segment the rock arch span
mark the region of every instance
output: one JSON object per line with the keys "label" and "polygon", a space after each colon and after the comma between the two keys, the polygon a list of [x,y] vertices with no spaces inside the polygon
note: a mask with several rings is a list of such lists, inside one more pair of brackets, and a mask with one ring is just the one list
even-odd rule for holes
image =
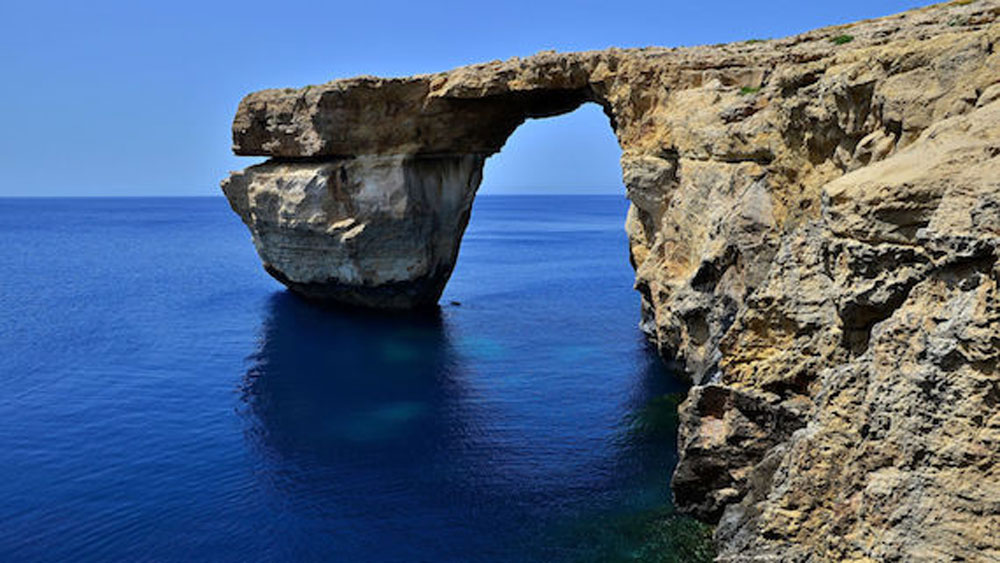
{"label": "rock arch span", "polygon": [[[719,524],[720,561],[892,558],[900,553],[942,553],[972,560],[1000,553],[996,448],[983,447],[982,422],[996,411],[1000,324],[1000,55],[1000,0],[954,2],[783,39],[681,49],[639,49],[538,55],[401,79],[356,78],[295,90],[270,90],[251,94],[241,102],[233,127],[235,153],[271,157],[268,162],[233,174],[222,187],[251,232],[265,267],[294,290],[309,296],[362,305],[401,308],[431,304],[448,277],[486,156],[497,151],[522,120],[566,112],[589,100],[603,105],[622,149],[623,178],[631,204],[626,225],[646,331],[662,351],[680,361],[695,384],[680,409],[680,460],[672,483],[677,507]],[[885,513],[898,516],[887,528]]]}
{"label": "rock arch span", "polygon": [[[442,73],[404,78],[358,77],[305,88],[256,91],[241,101],[233,125],[234,152],[239,155],[271,157],[267,162],[233,174],[222,185],[230,203],[249,228],[266,270],[294,291],[311,298],[370,307],[408,309],[435,304],[451,272],[485,162],[526,119],[562,115],[590,101],[602,106],[622,150],[623,178],[631,204],[627,226],[642,304],[643,326],[664,352],[679,356],[695,374],[707,373],[714,363],[720,325],[730,322],[746,285],[740,274],[719,281],[735,262],[757,262],[775,228],[765,167],[772,161],[774,132],[757,115],[761,100],[740,95],[740,88],[760,88],[771,71],[762,48],[758,53],[737,53],[717,48],[678,50],[653,48],[562,54],[552,52],[465,67]],[[733,231],[745,227],[755,232],[738,242],[743,254],[732,248]],[[733,220],[732,214],[742,206],[750,211]]]}
{"label": "rock arch span", "polygon": [[469,98],[441,94],[441,77],[430,76],[407,79],[360,78],[296,91],[269,91],[253,94],[242,102],[234,126],[234,150],[241,155],[272,156],[270,161],[230,176],[222,188],[249,227],[266,270],[294,291],[310,298],[372,308],[411,309],[435,305],[452,271],[487,157],[499,151],[512,132],[527,119],[561,115],[593,100],[610,112],[607,102],[588,84],[500,92]]}

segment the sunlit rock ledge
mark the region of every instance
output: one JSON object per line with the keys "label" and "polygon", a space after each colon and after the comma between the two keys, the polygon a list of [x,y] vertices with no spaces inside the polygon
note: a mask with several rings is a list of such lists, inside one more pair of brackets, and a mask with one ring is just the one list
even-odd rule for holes
{"label": "sunlit rock ledge", "polygon": [[241,102],[233,126],[234,152],[271,159],[230,176],[222,189],[250,231],[266,270],[294,291],[314,299],[393,310],[434,305],[452,270],[485,161],[524,120],[562,114],[590,101],[601,105],[622,148],[623,178],[631,205],[626,226],[642,309],[642,328],[663,353],[680,361],[695,385],[681,409],[681,459],[673,484],[677,506],[717,525],[721,561],[1000,560],[1000,145],[1000,1],[962,0],[874,20],[818,30],[789,38],[680,49],[624,49],[562,54],[552,52],[406,78],[357,77],[304,88],[255,92]]}

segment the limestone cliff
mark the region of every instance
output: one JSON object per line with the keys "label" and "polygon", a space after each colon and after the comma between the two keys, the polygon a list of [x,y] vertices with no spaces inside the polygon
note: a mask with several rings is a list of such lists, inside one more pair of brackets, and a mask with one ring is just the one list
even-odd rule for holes
{"label": "limestone cliff", "polygon": [[524,120],[567,112],[588,101],[602,105],[622,148],[622,170],[631,205],[626,226],[642,304],[643,328],[664,354],[680,359],[695,384],[682,407],[681,458],[673,483],[677,505],[718,525],[719,558],[726,561],[939,560],[1000,561],[1000,53],[1000,0],[960,1],[784,39],[705,47],[548,53],[400,79],[354,78],[305,88],[256,92],[242,100],[233,127],[235,153],[271,157],[268,162],[231,175],[222,188],[248,227],[267,270],[294,290],[314,298],[375,307],[408,308],[435,303],[451,271],[485,161]]}

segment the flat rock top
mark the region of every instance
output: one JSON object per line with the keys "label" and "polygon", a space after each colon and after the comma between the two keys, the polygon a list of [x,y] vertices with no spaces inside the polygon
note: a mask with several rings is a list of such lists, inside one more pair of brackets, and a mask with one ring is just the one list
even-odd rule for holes
{"label": "flat rock top", "polygon": [[[833,65],[863,57],[872,58],[871,48],[885,49],[986,28],[1000,16],[1000,0],[957,0],[886,17],[819,29],[783,39],[756,39],[721,45],[674,48],[611,49],[572,53],[543,52],[532,56],[471,65],[444,72],[400,78],[353,77],[302,88],[269,89],[251,93],[242,100],[233,124],[234,152],[241,155],[286,157],[349,156],[366,153],[496,152],[506,137],[523,119],[568,112],[584,101],[595,101],[613,110],[616,89],[646,90],[654,84],[680,90],[716,77],[727,85],[756,89],[788,67],[806,64]],[[485,134],[463,133],[462,124],[472,119]],[[458,135],[447,135],[446,130],[459,130]]]}

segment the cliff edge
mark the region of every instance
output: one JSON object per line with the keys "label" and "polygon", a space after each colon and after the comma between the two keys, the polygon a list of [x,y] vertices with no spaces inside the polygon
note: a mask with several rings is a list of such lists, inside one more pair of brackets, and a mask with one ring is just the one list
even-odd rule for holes
{"label": "cliff edge", "polygon": [[631,204],[626,225],[642,308],[642,327],[664,355],[680,360],[694,384],[681,409],[681,459],[672,483],[678,507],[715,523],[721,561],[1000,561],[1000,52],[1000,0],[959,1],[783,39],[689,48],[612,49],[585,53],[546,53],[406,78],[358,77],[300,89],[266,90],[243,99],[233,124],[234,152],[271,158],[225,179],[223,191],[250,231],[266,270],[293,290],[310,298],[378,308],[416,308],[435,304],[453,268],[485,161],[524,120],[566,113],[589,101],[601,105],[622,148],[623,177]]}

